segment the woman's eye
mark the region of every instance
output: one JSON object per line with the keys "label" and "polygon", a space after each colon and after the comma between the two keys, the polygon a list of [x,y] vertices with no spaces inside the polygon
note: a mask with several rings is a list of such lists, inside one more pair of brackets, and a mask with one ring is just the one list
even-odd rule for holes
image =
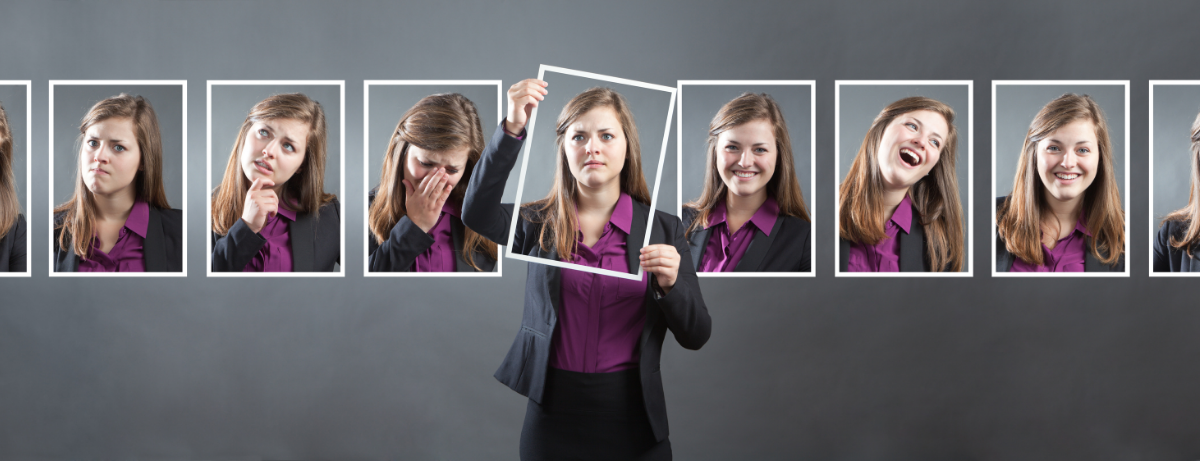
{"label": "woman's eye", "polygon": [[940,141],[936,140],[931,140],[931,144],[932,144],[936,147],[941,147],[941,145]]}
{"label": "woman's eye", "polygon": [[292,144],[288,143],[283,143],[283,148],[289,152],[295,152],[295,148]]}
{"label": "woman's eye", "polygon": [[911,122],[905,122],[905,126],[915,131],[917,128],[916,124]]}
{"label": "woman's eye", "polygon": [[447,169],[446,172],[448,174],[453,175],[458,173],[458,170],[454,169]]}
{"label": "woman's eye", "polygon": [[98,141],[94,140],[89,140],[85,143],[88,144],[86,145],[92,148],[98,147],[99,144]]}
{"label": "woman's eye", "polygon": [[1081,148],[1076,151],[1081,155],[1082,155],[1090,153],[1090,149],[1086,148]]}
{"label": "woman's eye", "polygon": [[423,161],[419,161],[419,162],[423,167],[428,168],[432,168],[433,166],[433,164],[432,163],[428,163]]}
{"label": "woman's eye", "polygon": [[583,135],[576,135],[572,137],[571,140],[575,142],[579,142],[583,141],[584,137]]}
{"label": "woman's eye", "polygon": [[764,154],[768,152],[769,151],[765,148],[761,148],[761,147],[755,150],[756,153],[760,154]]}
{"label": "woman's eye", "polygon": [[733,145],[727,145],[724,149],[728,152],[736,152],[739,150],[737,146]]}
{"label": "woman's eye", "polygon": [[1058,152],[1059,150],[1058,146],[1048,146],[1047,149],[1048,152]]}
{"label": "woman's eye", "polygon": [[269,136],[269,131],[265,129],[259,129],[257,133],[258,133],[259,136],[264,138]]}
{"label": "woman's eye", "polygon": [[602,139],[608,141],[606,140],[611,140],[615,138],[616,137],[611,134],[606,133],[602,135]]}
{"label": "woman's eye", "polygon": [[123,146],[119,145],[115,145],[113,149],[117,152],[123,152],[127,149]]}

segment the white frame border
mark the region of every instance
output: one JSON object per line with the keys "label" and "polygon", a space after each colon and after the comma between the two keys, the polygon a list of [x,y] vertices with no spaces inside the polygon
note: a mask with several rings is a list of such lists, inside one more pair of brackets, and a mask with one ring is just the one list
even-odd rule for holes
{"label": "white frame border", "polygon": [[994,203],[990,208],[991,218],[989,239],[991,243],[990,269],[992,277],[1003,278],[1055,278],[1129,277],[1131,264],[1130,253],[1130,196],[1132,192],[1129,186],[1131,172],[1130,157],[1130,80],[991,80],[991,102],[992,118],[991,122],[992,140],[991,144],[992,180],[991,197],[998,197],[996,187],[996,144],[997,140],[996,125],[997,106],[996,101],[997,87],[1001,85],[1022,86],[1082,85],[1093,86],[1124,86],[1124,138],[1125,164],[1123,208],[1125,213],[1124,231],[1126,236],[1124,249],[1126,262],[1124,272],[1101,272],[1097,273],[1079,272],[1036,272],[1020,273],[996,271],[997,217]]}
{"label": "white frame border", "polygon": [[[504,93],[501,80],[364,80],[363,85],[363,198],[363,219],[364,229],[369,229],[369,209],[366,198],[371,188],[369,169],[370,156],[369,111],[370,103],[369,94],[371,85],[386,86],[429,86],[446,85],[469,86],[495,86],[497,93],[497,122],[504,121]],[[498,250],[497,257],[497,271],[491,272],[370,272],[368,248],[370,236],[365,236],[363,243],[363,277],[503,277],[503,258]]]}
{"label": "white frame border", "polygon": [[[281,85],[318,85],[338,86],[340,94],[340,163],[340,185],[338,197],[345,209],[346,144],[345,80],[207,80],[206,86],[206,165],[207,191],[213,191],[211,159],[212,155],[212,105],[211,100],[213,86],[258,86]],[[212,272],[212,238],[206,238],[206,266],[205,271],[207,277],[282,277],[288,278],[301,277],[345,277],[346,269],[346,256],[345,245],[346,233],[345,226],[346,218],[340,215],[339,272]],[[212,207],[211,200],[206,200],[206,227],[207,235],[212,236]]]}
{"label": "white frame border", "polygon": [[677,129],[677,197],[678,201],[677,216],[683,218],[682,207],[685,201],[682,192],[683,177],[682,172],[683,141],[682,136],[683,90],[685,85],[702,86],[801,86],[808,85],[810,89],[810,144],[809,148],[810,166],[810,181],[809,212],[811,233],[810,238],[810,272],[701,272],[696,268],[698,277],[703,278],[777,277],[815,277],[817,264],[816,241],[815,235],[817,227],[816,210],[817,199],[816,178],[816,81],[812,80],[678,80],[677,113],[676,121]]}
{"label": "white frame border", "polygon": [[[974,89],[973,80],[835,80],[835,152],[834,201],[835,215],[833,223],[833,233],[835,241],[833,270],[836,277],[914,277],[918,278],[931,277],[960,277],[969,278],[974,276],[974,172],[973,147],[975,143],[974,130]],[[908,85],[926,85],[967,86],[968,104],[966,126],[968,142],[959,144],[965,144],[968,174],[967,198],[965,202],[967,206],[966,263],[967,271],[961,272],[840,272],[840,251],[836,245],[840,245],[838,224],[840,220],[840,206],[838,199],[842,177],[840,170],[840,92],[842,85],[866,86],[871,85],[893,85],[897,86]]]}
{"label": "white frame border", "polygon": [[32,271],[31,243],[32,237],[31,227],[33,222],[32,191],[32,127],[33,123],[32,116],[32,89],[31,80],[0,80],[0,85],[11,86],[24,85],[26,90],[26,109],[25,114],[26,130],[24,143],[26,148],[26,190],[25,194],[26,202],[23,207],[27,225],[25,240],[26,268],[25,272],[0,272],[0,277],[32,277]]}
{"label": "white frame border", "polygon": [[1155,149],[1154,140],[1155,136],[1154,127],[1154,112],[1155,102],[1154,89],[1155,85],[1170,86],[1193,86],[1200,90],[1200,80],[1150,80],[1148,85],[1149,91],[1149,177],[1148,217],[1149,230],[1147,242],[1148,248],[1148,273],[1150,277],[1200,277],[1200,273],[1188,272],[1154,272],[1154,244],[1158,229],[1154,212],[1154,153]]}
{"label": "white frame border", "polygon": [[[506,256],[515,259],[562,268],[638,281],[642,280],[644,271],[639,265],[636,275],[621,272],[529,256],[514,252],[511,247],[515,236],[521,199],[536,122],[540,107],[534,107],[526,126],[527,132],[524,143],[521,167],[517,186],[514,215],[510,221],[509,237],[506,247]],[[538,79],[543,80],[546,71],[666,92],[670,94],[668,111],[651,200],[643,247],[649,245],[654,214],[656,209],[667,147],[669,142],[677,94],[676,88],[597,74],[588,72],[573,70],[541,64],[539,68]]]}
{"label": "white frame border", "polygon": [[188,187],[188,157],[187,153],[188,143],[188,80],[50,80],[48,85],[49,103],[48,153],[49,161],[48,174],[49,178],[48,199],[50,210],[48,218],[48,233],[52,249],[54,236],[54,214],[52,210],[56,206],[54,198],[54,148],[55,114],[54,97],[56,85],[71,86],[94,86],[149,85],[182,86],[181,153],[182,169],[181,208],[183,216],[182,226],[182,272],[176,272],[62,272],[54,272],[54,251],[49,251],[47,273],[51,277],[188,277],[188,215],[189,209],[187,203]]}

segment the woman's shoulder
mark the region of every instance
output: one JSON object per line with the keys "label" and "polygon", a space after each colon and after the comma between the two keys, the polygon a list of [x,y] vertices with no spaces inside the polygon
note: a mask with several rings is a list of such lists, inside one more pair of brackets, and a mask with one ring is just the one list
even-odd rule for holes
{"label": "woman's shoulder", "polygon": [[684,205],[682,208],[682,213],[680,217],[683,224],[690,225],[692,221],[697,217],[701,210],[689,205]]}
{"label": "woman's shoulder", "polygon": [[1173,237],[1177,239],[1182,238],[1191,224],[1191,220],[1183,217],[1175,217],[1169,216],[1163,220],[1158,232],[1159,236],[1164,237]]}

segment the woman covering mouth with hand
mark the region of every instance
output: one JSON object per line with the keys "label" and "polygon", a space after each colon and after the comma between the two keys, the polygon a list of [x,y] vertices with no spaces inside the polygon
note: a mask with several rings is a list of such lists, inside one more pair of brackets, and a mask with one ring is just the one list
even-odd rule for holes
{"label": "woman covering mouth with hand", "polygon": [[1030,123],[1019,159],[1012,194],[997,199],[997,217],[996,272],[1124,272],[1124,213],[1115,176],[1107,122],[1099,105],[1087,95],[1066,94],[1046,104]]}
{"label": "woman covering mouth with hand", "polygon": [[941,102],[923,97],[908,97],[889,104],[874,120],[839,191],[840,270],[844,272],[957,272],[963,270],[965,262],[965,242],[962,213],[955,168],[957,139],[953,108]]}
{"label": "woman covering mouth with hand", "polygon": [[69,200],[55,208],[54,267],[55,272],[182,272],[182,211],[169,207],[162,181],[162,141],[157,117],[149,101],[139,96],[122,94],[96,103],[83,118],[80,127],[80,146],[74,192]]}
{"label": "woman covering mouth with hand", "polygon": [[801,190],[795,175],[791,143],[783,115],[778,105],[769,95],[747,93],[725,104],[712,119],[708,132],[704,187],[700,197],[684,206],[683,217],[694,264],[699,272],[810,272],[810,221]]}
{"label": "woman covering mouth with hand", "polygon": [[323,191],[326,150],[326,121],[322,106],[301,93],[273,95],[255,105],[245,119],[233,148],[221,183],[212,197],[212,272],[332,272],[340,261],[340,211],[336,196]]}
{"label": "woman covering mouth with hand", "polygon": [[[499,203],[505,183],[522,147],[528,117],[548,93],[546,83],[532,78],[513,85],[508,91],[509,111],[476,166],[464,199],[463,222],[494,242],[508,242],[511,219],[518,219],[511,250],[522,254],[628,273],[639,265],[646,271],[640,282],[540,264],[529,264],[523,325],[495,377],[529,399],[520,445],[521,460],[584,459],[669,460],[671,453],[659,358],[668,328],[682,347],[698,350],[709,338],[710,323],[679,218],[649,208],[650,196],[641,170],[638,132],[625,98],[609,88],[592,88],[570,99],[557,118],[555,183],[545,199],[523,205],[515,218],[511,206]],[[630,246],[642,243],[648,231],[651,243],[637,251]]]}

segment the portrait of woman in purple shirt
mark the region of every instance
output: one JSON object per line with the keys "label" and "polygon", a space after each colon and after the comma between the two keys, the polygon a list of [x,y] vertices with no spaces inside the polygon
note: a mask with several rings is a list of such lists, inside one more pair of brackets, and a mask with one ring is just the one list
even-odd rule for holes
{"label": "portrait of woman in purple shirt", "polygon": [[20,212],[13,168],[13,153],[14,145],[12,133],[4,107],[0,104],[0,272],[25,272],[27,267],[26,254],[26,219]]}
{"label": "portrait of woman in purple shirt", "polygon": [[996,272],[1124,272],[1124,212],[1115,175],[1109,131],[1105,116],[1099,105],[1088,95],[1066,94],[1044,105],[1029,126],[1018,162],[1012,195],[997,198]]}
{"label": "portrait of woman in purple shirt", "polygon": [[1200,255],[1196,248],[1200,243],[1200,116],[1198,114],[1191,127],[1190,136],[1190,189],[1187,206],[1172,212],[1164,218],[1154,241],[1153,270],[1157,272],[1200,272]]}
{"label": "portrait of woman in purple shirt", "polygon": [[340,211],[336,196],[324,192],[326,145],[326,118],[321,105],[304,94],[292,93],[274,95],[255,104],[243,122],[231,152],[222,181],[212,196],[212,272],[333,272],[340,261]]}
{"label": "portrait of woman in purple shirt", "polygon": [[769,95],[746,93],[725,104],[713,118],[709,126],[703,189],[700,197],[684,205],[683,219],[694,263],[699,272],[810,272],[810,219],[795,171],[791,141],[783,115],[778,105]]}
{"label": "portrait of woman in purple shirt", "polygon": [[460,216],[469,178],[484,149],[484,136],[475,104],[460,93],[430,95],[420,100],[402,116],[391,136],[379,185],[368,194],[368,263],[371,272],[490,272],[496,269],[497,245],[463,225]]}
{"label": "portrait of woman in purple shirt", "polygon": [[839,190],[839,263],[841,272],[960,272],[965,264],[965,238],[962,207],[959,197],[955,166],[958,135],[954,124],[955,112],[949,105],[927,97],[908,97],[889,104],[873,121]]}
{"label": "portrait of woman in purple shirt", "polygon": [[164,189],[162,169],[163,147],[158,119],[149,101],[140,96],[122,94],[97,102],[81,120],[76,180],[71,198],[54,209],[54,271],[59,272],[182,272],[182,212],[169,206]]}
{"label": "portrait of woman in purple shirt", "polygon": [[[521,254],[628,272],[640,266],[646,273],[641,282],[540,264],[529,264],[522,327],[494,377],[529,399],[520,445],[521,460],[564,459],[672,459],[659,359],[667,330],[687,349],[698,349],[709,339],[711,322],[701,294],[680,219],[649,208],[650,197],[641,168],[638,134],[627,101],[611,88],[591,88],[569,100],[556,119],[556,178],[547,198],[520,206],[512,250]],[[463,223],[493,241],[507,242],[513,207],[499,203],[504,187],[521,149],[529,116],[548,93],[546,82],[530,78],[514,85],[508,90],[509,110],[474,170],[463,202]],[[630,246],[642,241],[649,231],[651,244],[635,252]]]}

